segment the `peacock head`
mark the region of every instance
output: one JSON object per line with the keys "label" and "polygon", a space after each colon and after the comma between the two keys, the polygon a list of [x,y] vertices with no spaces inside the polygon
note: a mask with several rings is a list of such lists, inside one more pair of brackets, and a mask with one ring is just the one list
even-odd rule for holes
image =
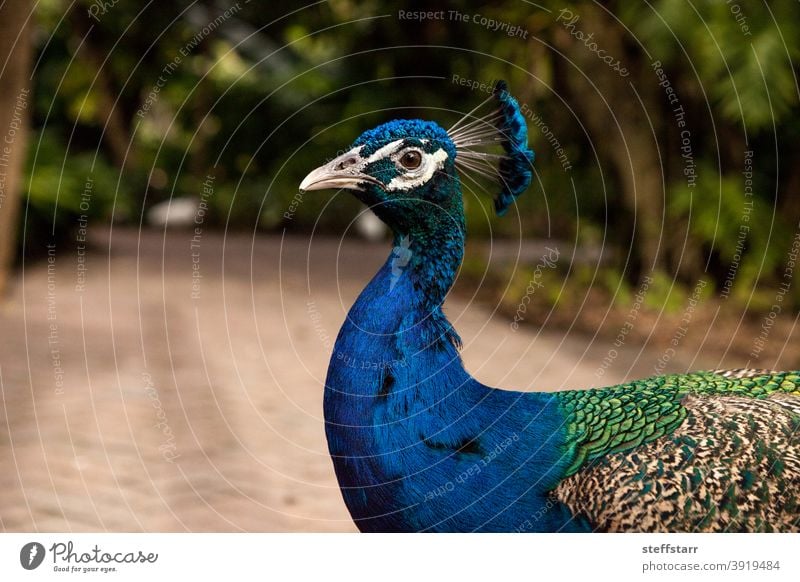
{"label": "peacock head", "polygon": [[[308,174],[299,186],[303,191],[336,188],[349,189],[399,235],[446,216],[463,226],[463,204],[460,176],[464,175],[479,188],[483,187],[469,174],[476,174],[500,183],[500,192],[494,197],[497,214],[503,214],[518,196],[528,188],[532,178],[533,152],[528,148],[526,124],[517,102],[509,93],[504,82],[500,81],[489,98],[474,109],[447,131],[434,122],[416,119],[391,121],[365,132],[357,138],[346,152]],[[475,112],[492,100],[497,105],[486,115],[478,116]]]}
{"label": "peacock head", "polygon": [[456,149],[446,131],[434,122],[418,120],[394,120],[367,131],[357,138],[348,151],[310,173],[300,185],[300,190],[316,190],[330,188],[344,188],[350,190],[392,228],[397,228],[417,218],[420,213],[431,212],[431,206],[456,211],[461,197],[455,165]]}

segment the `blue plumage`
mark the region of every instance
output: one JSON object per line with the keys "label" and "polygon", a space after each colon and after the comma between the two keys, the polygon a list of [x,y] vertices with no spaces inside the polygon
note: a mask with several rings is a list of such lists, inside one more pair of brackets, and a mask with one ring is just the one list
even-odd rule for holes
{"label": "blue plumage", "polygon": [[428,277],[451,273],[460,257],[448,253],[441,255],[432,250],[411,265],[391,290],[392,273],[391,260],[384,265],[357,300],[337,338],[326,382],[324,408],[329,447],[344,499],[358,527],[363,531],[511,531],[525,527],[527,518],[540,517],[533,529],[581,531],[589,527],[583,520],[571,520],[567,508],[550,504],[546,493],[556,485],[569,460],[559,451],[560,433],[563,429],[556,400],[550,395],[536,395],[494,390],[473,379],[464,369],[451,336],[451,329],[438,304],[443,297],[435,293],[423,297],[419,291]]}
{"label": "blue plumage", "polygon": [[356,300],[336,340],[325,385],[324,410],[329,449],[345,502],[361,531],[628,531],[745,529],[790,531],[800,528],[800,443],[796,434],[800,421],[800,375],[758,371],[714,372],[652,378],[606,389],[550,393],[526,393],[494,389],[480,383],[464,369],[458,350],[460,339],[441,308],[464,255],[465,227],[459,168],[484,172],[488,158],[471,147],[500,142],[506,152],[497,163],[503,186],[495,205],[501,214],[530,183],[532,154],[517,103],[501,83],[493,95],[501,107],[486,121],[481,117],[449,132],[426,120],[396,120],[362,134],[346,153],[307,175],[300,189],[347,188],[370,207],[395,233],[392,254]]}

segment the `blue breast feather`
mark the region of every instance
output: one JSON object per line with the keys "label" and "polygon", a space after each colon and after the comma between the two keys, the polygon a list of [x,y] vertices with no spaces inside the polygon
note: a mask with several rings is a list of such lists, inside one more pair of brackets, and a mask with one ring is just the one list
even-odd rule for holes
{"label": "blue breast feather", "polygon": [[552,395],[495,390],[481,384],[465,371],[451,336],[452,329],[439,308],[432,309],[421,301],[412,276],[393,279],[391,257],[356,301],[337,339],[326,384],[324,408],[329,447],[346,504],[361,531],[588,531],[587,522],[572,518],[569,510],[546,495],[559,481],[571,459],[562,448],[563,417]]}

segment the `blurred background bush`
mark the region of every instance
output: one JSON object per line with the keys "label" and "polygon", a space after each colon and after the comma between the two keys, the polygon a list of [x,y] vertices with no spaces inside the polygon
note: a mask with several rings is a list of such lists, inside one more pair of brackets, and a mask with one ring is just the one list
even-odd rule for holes
{"label": "blurred background bush", "polygon": [[[447,126],[484,96],[452,80],[454,75],[482,83],[505,77],[529,113],[530,140],[537,153],[535,186],[519,200],[518,215],[500,221],[492,215],[489,197],[473,191],[467,194],[468,224],[472,237],[551,238],[598,250],[602,267],[577,265],[551,302],[572,309],[569,291],[580,293],[588,286],[627,305],[637,284],[648,274],[658,280],[656,304],[682,306],[698,280],[732,305],[757,313],[768,310],[784,277],[800,218],[800,126],[796,61],[800,47],[800,4],[791,0],[763,4],[658,0],[652,3],[542,2],[502,1],[489,4],[331,0],[302,9],[295,3],[180,1],[149,3],[80,0],[69,8],[63,0],[41,0],[36,20],[30,24],[34,71],[28,152],[20,187],[23,204],[20,250],[36,254],[50,237],[62,237],[76,227],[83,184],[93,181],[90,220],[138,225],[152,205],[175,198],[198,198],[206,176],[216,183],[205,225],[248,231],[342,231],[360,210],[357,202],[342,196],[333,209],[324,196],[306,196],[288,220],[285,214],[305,173],[347,145],[360,131],[397,116],[432,117]],[[800,303],[800,286],[792,285],[783,305],[796,311]],[[442,18],[402,18],[399,11],[442,11]]]}

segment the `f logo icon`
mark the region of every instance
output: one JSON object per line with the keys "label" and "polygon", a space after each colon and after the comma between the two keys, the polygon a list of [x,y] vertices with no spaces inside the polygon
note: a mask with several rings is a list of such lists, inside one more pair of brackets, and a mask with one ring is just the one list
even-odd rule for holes
{"label": "f logo icon", "polygon": [[43,545],[37,542],[29,542],[23,546],[20,552],[20,562],[23,568],[27,570],[32,570],[40,566],[45,556],[45,549]]}

